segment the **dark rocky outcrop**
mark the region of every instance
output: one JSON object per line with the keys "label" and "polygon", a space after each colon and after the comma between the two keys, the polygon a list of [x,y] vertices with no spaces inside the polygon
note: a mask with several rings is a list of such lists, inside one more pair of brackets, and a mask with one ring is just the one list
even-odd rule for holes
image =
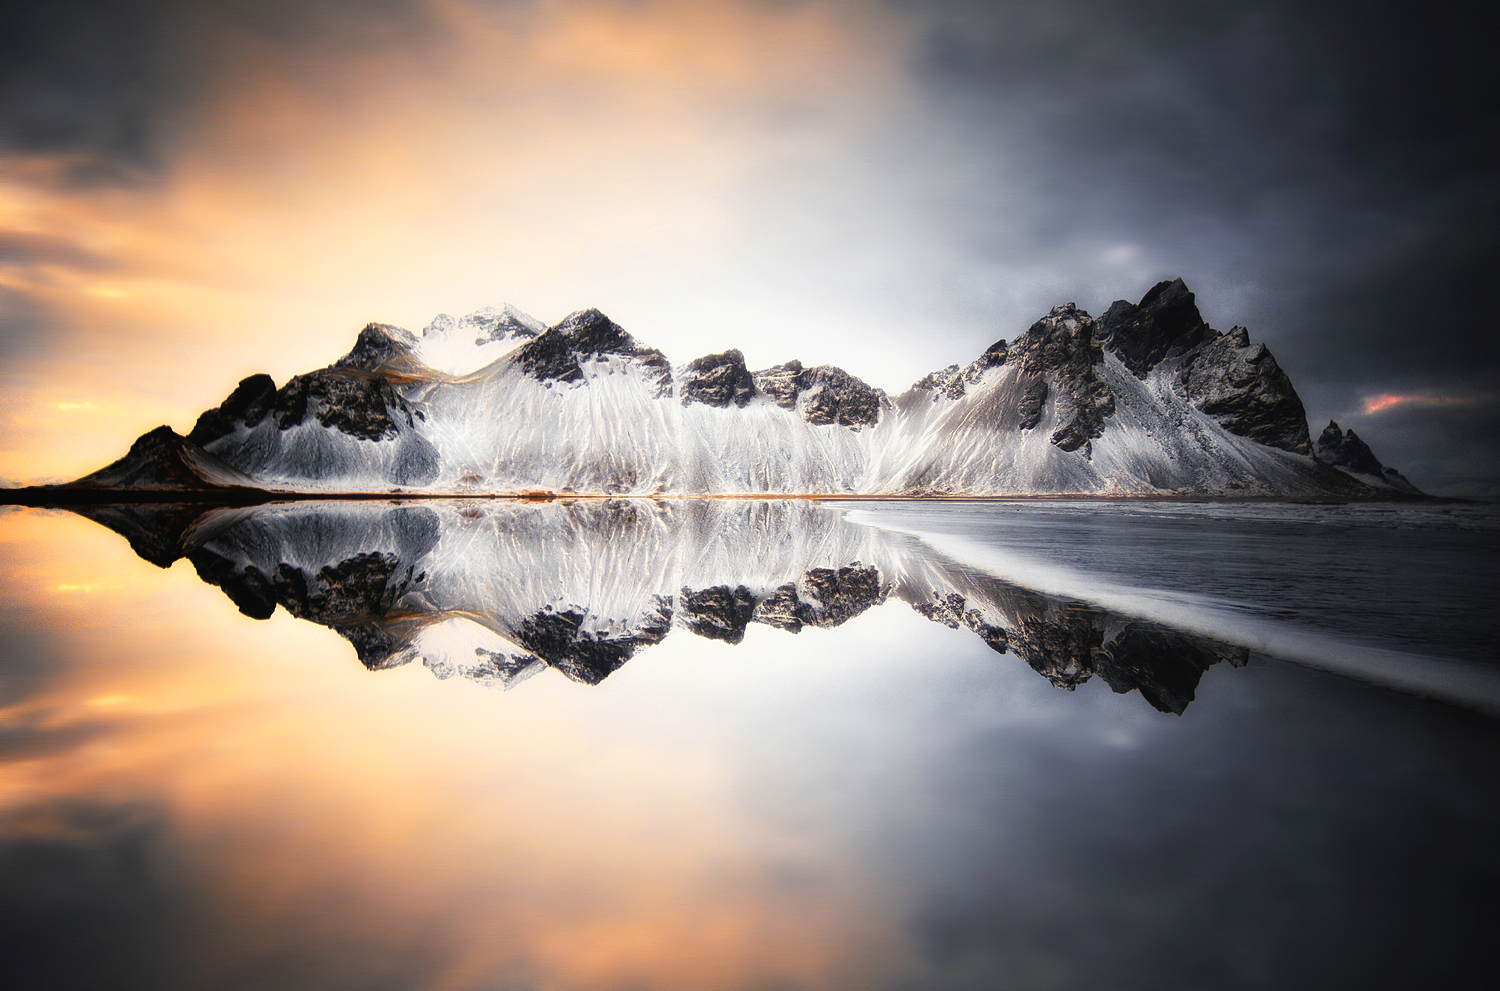
{"label": "dark rocky outcrop", "polygon": [[135,441],[125,456],[97,471],[76,480],[68,487],[139,491],[196,491],[229,489],[237,486],[254,487],[254,481],[166,426],[160,426],[144,434]]}
{"label": "dark rocky outcrop", "polygon": [[581,629],[586,615],[572,608],[560,612],[546,609],[523,621],[514,633],[517,642],[574,681],[592,685],[597,684],[624,664],[641,648],[659,643],[671,629],[672,607],[667,600],[657,597],[655,613],[632,633],[619,636],[606,636]]}
{"label": "dark rocky outcrop", "polygon": [[754,613],[755,599],[744,585],[731,588],[726,584],[694,592],[684,587],[678,600],[678,613],[689,630],[702,637],[738,644],[743,640],[746,628]]}
{"label": "dark rocky outcrop", "polygon": [[1045,604],[1035,614],[1026,617],[1008,631],[1010,650],[1054,685],[1071,691],[1094,675],[1093,656],[1103,642],[1103,612],[1076,602],[1050,608]]}
{"label": "dark rocky outcrop", "polygon": [[913,384],[912,389],[937,393],[949,399],[957,399],[965,395],[967,383],[964,378],[965,366],[953,364],[928,374]]}
{"label": "dark rocky outcrop", "polygon": [[1377,478],[1399,490],[1416,494],[1420,491],[1395,469],[1383,465],[1364,441],[1358,437],[1352,428],[1342,432],[1337,423],[1331,420],[1315,442],[1314,453],[1319,460],[1349,472]]}
{"label": "dark rocky outcrop", "polygon": [[1007,632],[1003,627],[985,623],[978,609],[966,609],[966,600],[956,593],[950,593],[931,602],[913,602],[913,609],[926,618],[952,629],[967,628],[979,635],[991,649],[1005,654],[1009,648],[1009,640]]}
{"label": "dark rocky outcrop", "polygon": [[979,610],[968,608],[965,599],[956,593],[936,596],[932,601],[911,603],[916,613],[952,629],[970,628],[997,652],[1015,654],[1054,685],[1071,691],[1097,675],[1119,695],[1136,689],[1158,711],[1180,715],[1193,700],[1198,682],[1209,667],[1220,662],[1242,667],[1248,660],[1248,650],[1139,620],[1120,624],[1118,618],[1085,604],[1054,599],[1037,592],[996,582],[991,593],[1016,610],[1017,617],[1010,629],[986,623]]}
{"label": "dark rocky outcrop", "polygon": [[[262,571],[253,565],[240,568],[231,560],[211,550],[199,548],[187,555],[200,579],[221,589],[243,614],[258,619],[267,619],[273,614],[278,603],[274,585]],[[305,590],[307,583],[303,581],[301,586]]]}
{"label": "dark rocky outcrop", "polygon": [[805,370],[800,361],[795,360],[753,373],[753,380],[756,387],[771,398],[780,407],[790,410],[795,409],[798,396],[802,390],[801,378]]}
{"label": "dark rocky outcrop", "polygon": [[804,393],[809,393],[803,405],[803,418],[815,425],[837,424],[841,426],[855,428],[875,425],[886,400],[884,392],[868,385],[861,380],[834,366],[818,366],[804,372]]}
{"label": "dark rocky outcrop", "polygon": [[1022,389],[1018,404],[1019,427],[1023,430],[1034,429],[1040,421],[1045,410],[1045,405],[1050,391],[1046,378],[1039,376],[1029,376]]}
{"label": "dark rocky outcrop", "polygon": [[375,372],[389,369],[406,370],[419,364],[414,353],[415,338],[403,329],[385,324],[371,323],[362,329],[352,350],[333,364],[333,368],[346,368],[369,372]]}
{"label": "dark rocky outcrop", "polygon": [[796,585],[789,583],[778,587],[755,605],[752,615],[753,621],[765,624],[784,631],[795,633],[800,632],[804,623],[799,613],[803,606],[797,594]]}
{"label": "dark rocky outcrop", "polygon": [[1352,472],[1379,477],[1383,474],[1384,467],[1368,446],[1357,435],[1352,428],[1344,433],[1335,421],[1331,420],[1317,439],[1314,453],[1321,461]]}
{"label": "dark rocky outcrop", "polygon": [[284,430],[303,423],[311,413],[323,427],[331,427],[358,438],[374,441],[395,438],[404,426],[413,427],[419,415],[386,378],[380,375],[350,369],[330,368],[292,378],[276,395],[272,408],[279,429]]}
{"label": "dark rocky outcrop", "polygon": [[307,572],[288,564],[281,564],[274,581],[279,601],[293,615],[329,625],[358,618],[383,616],[408,589],[414,580],[413,567],[405,564],[395,554],[371,551],[359,554],[317,571],[315,580],[310,580]]}
{"label": "dark rocky outcrop", "polygon": [[471,680],[489,687],[500,686],[506,688],[512,687],[537,665],[539,659],[529,654],[509,654],[475,648],[476,664],[459,666],[458,673]]}
{"label": "dark rocky outcrop", "polygon": [[[243,519],[229,513],[215,526],[208,516],[193,528],[199,532],[195,545],[185,548],[187,558],[204,581],[221,588],[240,611],[258,620],[270,617],[278,604],[293,616],[330,627],[353,644],[362,663],[373,670],[404,662],[405,637],[400,634],[411,618],[396,609],[396,603],[426,580],[415,564],[438,542],[438,525],[435,515],[424,507],[398,507],[381,512],[374,530],[338,513],[317,519],[314,526],[287,531],[258,527],[253,516]],[[394,550],[364,550],[319,568],[288,563],[287,556],[321,547],[358,547],[363,536],[379,529],[394,539]]]}
{"label": "dark rocky outcrop", "polygon": [[803,576],[801,592],[796,584],[781,585],[755,605],[752,620],[796,634],[805,626],[832,628],[885,601],[891,586],[882,582],[878,568],[853,565],[838,569],[814,568]]}
{"label": "dark rocky outcrop", "polygon": [[185,458],[183,453],[185,440],[168,426],[160,426],[138,437],[125,456],[97,471],[77,480],[76,485],[106,485],[111,487],[165,489],[202,487],[208,484],[202,476]]}
{"label": "dark rocky outcrop", "polygon": [[1059,425],[1052,432],[1051,441],[1064,451],[1084,450],[1086,456],[1089,452],[1089,441],[1103,432],[1104,422],[1115,410],[1115,394],[1098,375],[1095,366],[1103,360],[1103,352],[1093,338],[1094,321],[1088,314],[1071,303],[1054,308],[1008,348],[1007,361],[1019,366],[1022,374],[1031,377],[1023,394],[1022,424],[1027,429],[1038,424],[1048,393],[1046,383],[1038,387],[1034,382],[1050,376],[1056,387],[1053,397]]}
{"label": "dark rocky outcrop", "polygon": [[1154,626],[1133,623],[1097,650],[1092,662],[1100,677],[1119,695],[1136,689],[1158,711],[1181,715],[1193,700],[1201,676],[1215,663],[1226,662],[1238,668],[1248,663],[1249,650]]}
{"label": "dark rocky outcrop", "polygon": [[475,343],[480,344],[511,339],[531,339],[543,332],[524,322],[515,315],[508,311],[498,315],[491,319],[486,315],[471,315],[465,319],[468,325],[476,331]]}
{"label": "dark rocky outcrop", "polygon": [[644,368],[660,396],[670,395],[672,390],[672,369],[661,351],[641,346],[634,338],[598,310],[592,308],[573,313],[517,350],[513,359],[527,374],[544,383],[556,382],[575,383],[583,378],[580,362],[613,355],[630,359]]}
{"label": "dark rocky outcrop", "polygon": [[800,361],[794,361],[753,373],[754,385],[784,409],[797,409],[800,401],[803,419],[814,425],[839,425],[852,428],[874,425],[889,402],[883,390],[874,388],[839,368],[828,365],[804,368]]}
{"label": "dark rocky outcrop", "polygon": [[283,562],[269,575],[254,565],[240,566],[209,547],[200,547],[186,555],[203,581],[220,587],[242,613],[259,620],[270,617],[278,604],[294,616],[332,628],[352,643],[361,662],[370,669],[386,666],[392,656],[404,642],[382,622],[400,598],[422,579],[393,553],[363,552],[313,573]]}
{"label": "dark rocky outcrop", "polygon": [[220,406],[202,413],[186,439],[201,446],[227,435],[240,425],[252,427],[261,421],[273,406],[277,391],[274,381],[269,375],[256,374],[243,379]]}
{"label": "dark rocky outcrop", "polygon": [[755,394],[755,382],[746,366],[743,354],[737,348],[725,352],[705,356],[688,363],[681,371],[681,395],[683,404],[700,403],[714,407],[725,408],[732,405],[743,408]]}
{"label": "dark rocky outcrop", "polygon": [[878,569],[872,566],[861,567],[857,565],[836,569],[819,568],[810,570],[803,578],[804,604],[808,607],[798,615],[806,625],[825,628],[838,626],[873,606],[884,602],[889,589],[889,585],[883,584]]}
{"label": "dark rocky outcrop", "polygon": [[1100,343],[1118,356],[1128,369],[1141,378],[1166,357],[1187,352],[1216,334],[1203,320],[1196,306],[1194,295],[1180,278],[1158,283],[1136,305],[1124,300],[1116,300],[1096,322],[1095,337]]}
{"label": "dark rocky outcrop", "polygon": [[1234,327],[1229,333],[1208,340],[1185,355],[1177,380],[1186,398],[1228,431],[1266,445],[1299,454],[1312,453],[1305,410],[1291,382],[1264,344],[1251,344],[1245,327]]}

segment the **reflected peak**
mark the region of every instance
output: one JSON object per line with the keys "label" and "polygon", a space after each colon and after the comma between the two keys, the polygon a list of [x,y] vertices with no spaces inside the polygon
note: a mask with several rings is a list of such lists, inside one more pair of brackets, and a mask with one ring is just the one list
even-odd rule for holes
{"label": "reflected peak", "polygon": [[125,535],[140,555],[163,567],[185,556],[205,582],[219,587],[245,615],[264,620],[279,606],[297,618],[329,627],[348,639],[363,665],[375,671],[420,661],[440,679],[457,676],[506,689],[549,667],[580,683],[595,685],[678,628],[707,639],[738,645],[756,622],[793,635],[808,627],[835,629],[895,596],[934,624],[970,631],[996,652],[1014,654],[1058,687],[1072,690],[1097,675],[1117,693],[1135,690],[1160,711],[1181,713],[1192,700],[1202,673],[1219,661],[1244,664],[1246,650],[1042,593],[962,565],[913,536],[850,523],[838,510],[804,501],[656,501],[619,499],[556,501],[304,502],[211,510],[177,506],[89,507],[80,511]]}

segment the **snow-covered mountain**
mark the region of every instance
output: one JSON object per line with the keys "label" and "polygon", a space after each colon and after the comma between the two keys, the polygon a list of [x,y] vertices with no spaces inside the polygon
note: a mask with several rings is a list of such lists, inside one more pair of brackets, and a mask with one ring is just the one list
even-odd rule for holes
{"label": "snow-covered mountain", "polygon": [[850,523],[840,511],[808,501],[603,499],[532,503],[510,500],[314,501],[207,510],[149,506],[83,507],[77,510],[122,533],[142,556],[163,568],[185,556],[205,581],[219,587],[246,615],[266,619],[278,608],[341,633],[371,670],[419,662],[440,678],[461,677],[504,688],[551,668],[578,682],[594,685],[676,630],[737,645],[753,623],[789,633],[839,626],[873,608],[903,603],[934,623],[970,631],[998,653],[1015,655],[1059,687],[1071,689],[1097,675],[1119,693],[1137,689],[1157,709],[1180,713],[1192,699],[1201,674],[1219,660],[1242,665],[1246,649],[1027,589],[958,563],[911,535]]}
{"label": "snow-covered mountain", "polygon": [[[508,306],[462,318],[440,317],[419,335],[376,323],[362,330],[352,351],[330,367],[295,377],[280,388],[265,374],[244,379],[220,407],[204,413],[186,439],[206,486],[222,485],[225,469],[264,488],[296,492],[559,493],[598,494],[1204,495],[1360,498],[1413,490],[1357,469],[1326,445],[1313,449],[1301,400],[1269,351],[1240,327],[1223,334],[1204,323],[1185,284],[1160,282],[1137,304],[1119,300],[1098,320],[1071,304],[1056,307],[1012,342],[998,341],[970,364],[933,371],[894,399],[834,366],[805,367],[796,361],[752,372],[737,349],[675,366],[596,310],[578,311],[550,328]],[[156,477],[140,465],[133,454],[77,484],[109,488],[113,477]]]}

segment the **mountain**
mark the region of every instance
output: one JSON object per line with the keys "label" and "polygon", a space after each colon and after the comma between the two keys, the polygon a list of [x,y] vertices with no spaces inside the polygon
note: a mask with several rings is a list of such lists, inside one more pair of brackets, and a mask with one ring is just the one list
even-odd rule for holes
{"label": "mountain", "polygon": [[1402,493],[1415,494],[1420,491],[1395,469],[1383,465],[1364,441],[1359,438],[1352,428],[1342,432],[1335,421],[1330,421],[1315,443],[1315,451],[1318,458],[1355,475],[1363,481],[1377,488],[1386,487]]}
{"label": "mountain", "polygon": [[342,634],[366,668],[378,671],[418,661],[440,679],[459,677],[506,689],[549,668],[579,684],[596,685],[675,631],[737,645],[755,624],[788,634],[839,627],[878,607],[904,606],[935,623],[976,636],[997,653],[1013,655],[1058,687],[1071,690],[1097,676],[1120,694],[1136,690],[1157,710],[1181,714],[1192,700],[1203,672],[1223,660],[1240,667],[1249,657],[1245,648],[1031,590],[954,561],[915,536],[849,522],[841,512],[809,501],[603,499],[529,503],[515,500],[299,501],[249,507],[152,507],[127,514],[78,510],[126,536],[140,555],[164,568],[185,556],[205,582],[218,587],[246,615],[263,620],[279,609]]}
{"label": "mountain", "polygon": [[97,487],[110,477],[211,485],[238,484],[291,492],[566,493],[607,495],[728,494],[1243,496],[1346,499],[1387,497],[1417,491],[1392,471],[1364,472],[1348,440],[1312,445],[1301,400],[1267,348],[1239,326],[1224,334],[1206,325],[1186,284],[1176,279],[1155,285],[1137,304],[1118,300],[1097,320],[1072,304],[1056,307],[1012,341],[998,340],[971,363],[931,372],[895,398],[835,366],[805,367],[796,360],[753,372],[736,349],[675,365],[595,309],[578,311],[550,328],[508,306],[456,319],[443,315],[418,335],[380,323],[363,328],[351,352],[329,367],[294,377],[280,388],[265,374],[245,378],[218,408],[203,413],[183,444],[153,430],[164,460],[159,469],[93,474],[77,484]]}
{"label": "mountain", "polygon": [[126,455],[111,464],[77,480],[71,485],[78,488],[147,493],[210,489],[260,488],[256,480],[207,452],[200,446],[178,435],[167,426],[152,429],[136,440]]}

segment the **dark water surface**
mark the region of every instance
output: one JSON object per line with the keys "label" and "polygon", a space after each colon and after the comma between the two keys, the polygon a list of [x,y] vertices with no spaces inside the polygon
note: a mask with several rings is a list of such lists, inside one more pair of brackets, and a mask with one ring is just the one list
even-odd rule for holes
{"label": "dark water surface", "polygon": [[1310,507],[1255,504],[856,504],[624,501],[530,506],[502,502],[306,504],[234,511],[128,506],[93,514],[15,510],[0,525],[0,972],[17,988],[837,989],[1491,988],[1500,978],[1492,943],[1500,912],[1500,723],[1494,715],[1498,517],[1486,507]]}

